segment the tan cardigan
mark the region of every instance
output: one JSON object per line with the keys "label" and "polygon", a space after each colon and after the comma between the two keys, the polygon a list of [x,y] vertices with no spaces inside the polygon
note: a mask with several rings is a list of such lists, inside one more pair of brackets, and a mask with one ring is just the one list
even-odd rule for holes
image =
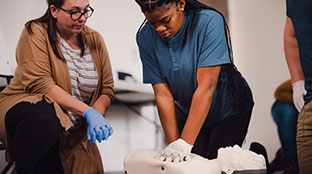
{"label": "tan cardigan", "polygon": [[293,94],[291,80],[288,80],[279,85],[277,89],[275,90],[274,95],[277,101],[288,103],[293,103]]}
{"label": "tan cardigan", "polygon": [[[45,24],[32,23],[32,28],[33,34],[29,34],[26,28],[22,31],[16,50],[16,56],[17,66],[14,77],[10,84],[0,93],[0,141],[4,143],[7,147],[6,156],[6,160],[10,161],[14,160],[10,152],[11,142],[6,136],[4,119],[7,111],[16,104],[23,101],[34,103],[41,101],[43,97],[55,84],[59,86],[70,94],[72,90],[68,68],[65,59],[61,53],[63,60],[58,59],[53,51],[50,43],[48,39],[47,28]],[[44,96],[49,103],[53,103],[58,117],[61,123],[64,128],[64,132],[60,135],[60,154],[65,173],[72,174],[79,173],[104,173],[100,156],[96,145],[86,139],[86,135],[87,123],[84,121],[80,128],[73,131],[69,129],[72,125],[69,115],[55,102],[50,97]],[[91,101],[92,106],[101,94],[105,94],[113,100],[114,96],[113,89],[113,78],[108,53],[103,39],[99,33],[85,26],[82,33],[83,38],[88,45],[99,78],[98,86]],[[57,48],[60,50],[60,43]]]}

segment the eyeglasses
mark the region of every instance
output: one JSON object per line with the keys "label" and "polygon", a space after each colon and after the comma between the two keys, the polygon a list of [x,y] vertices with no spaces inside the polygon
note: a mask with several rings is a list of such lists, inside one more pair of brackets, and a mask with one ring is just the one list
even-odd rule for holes
{"label": "eyeglasses", "polygon": [[71,11],[63,9],[64,8],[58,7],[58,8],[69,14],[71,17],[71,19],[75,21],[80,19],[83,15],[87,18],[91,17],[94,11],[94,9],[93,8],[89,6],[85,11],[84,9],[84,12]]}

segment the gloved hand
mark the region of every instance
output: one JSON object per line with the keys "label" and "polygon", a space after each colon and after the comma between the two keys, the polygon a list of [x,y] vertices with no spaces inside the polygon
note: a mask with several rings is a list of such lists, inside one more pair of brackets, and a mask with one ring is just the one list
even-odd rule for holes
{"label": "gloved hand", "polygon": [[186,161],[190,160],[190,153],[193,146],[189,144],[181,138],[169,144],[166,148],[161,151],[161,155],[159,158],[159,160],[163,161],[176,162]]}
{"label": "gloved hand", "polygon": [[85,118],[88,124],[87,136],[88,140],[92,140],[93,143],[96,144],[96,140],[98,140],[100,142],[102,142],[102,140],[107,140],[109,136],[111,136],[113,132],[113,129],[105,119],[103,115],[102,115],[92,107],[91,106],[88,110],[83,113],[82,117]]}
{"label": "gloved hand", "polygon": [[306,91],[304,85],[304,80],[300,80],[292,84],[293,94],[293,101],[295,106],[298,111],[299,113],[300,111],[304,105],[304,94],[305,96],[307,92]]}

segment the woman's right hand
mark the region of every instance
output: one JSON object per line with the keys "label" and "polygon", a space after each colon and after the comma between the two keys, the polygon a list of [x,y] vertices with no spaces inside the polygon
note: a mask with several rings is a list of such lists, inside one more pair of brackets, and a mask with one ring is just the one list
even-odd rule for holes
{"label": "woman's right hand", "polygon": [[193,145],[188,144],[186,141],[180,138],[180,139],[177,140],[169,144],[166,148],[161,151],[161,155],[159,158],[160,161],[176,162],[189,161],[190,159],[190,155]]}
{"label": "woman's right hand", "polygon": [[83,118],[85,118],[88,124],[88,129],[87,134],[88,140],[92,140],[92,141],[95,145],[97,139],[100,143],[101,142],[108,139],[108,137],[112,135],[113,131],[112,127],[109,124],[105,119],[103,115],[102,115],[92,107],[91,106],[88,110],[83,113]]}

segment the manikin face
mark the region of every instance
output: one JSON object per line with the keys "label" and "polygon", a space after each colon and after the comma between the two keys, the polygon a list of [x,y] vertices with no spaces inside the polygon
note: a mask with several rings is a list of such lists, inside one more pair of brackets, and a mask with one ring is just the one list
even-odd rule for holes
{"label": "manikin face", "polygon": [[149,12],[144,12],[144,14],[147,20],[150,25],[162,38],[169,39],[175,36],[179,31],[183,25],[184,19],[184,14],[183,10],[185,5],[185,0],[181,0],[178,4],[174,3],[159,7],[155,8],[153,11]]}
{"label": "manikin face", "polygon": [[79,34],[82,30],[88,18],[83,15],[79,18],[80,19],[74,20],[72,19],[70,14],[68,13],[78,12],[82,12],[82,13],[88,10],[89,8],[89,0],[65,0],[65,1],[64,5],[60,8],[58,8],[52,5],[50,7],[51,13],[53,17],[57,20],[57,27],[61,35],[66,35],[71,36]]}
{"label": "manikin face", "polygon": [[229,146],[230,147],[220,148],[218,150],[218,155],[217,159],[220,166],[222,170],[226,173],[232,173],[235,171],[240,171],[256,169],[266,169],[266,165],[264,157],[261,155],[256,154],[256,153],[249,150],[240,148],[238,145],[234,145],[233,147]]}

